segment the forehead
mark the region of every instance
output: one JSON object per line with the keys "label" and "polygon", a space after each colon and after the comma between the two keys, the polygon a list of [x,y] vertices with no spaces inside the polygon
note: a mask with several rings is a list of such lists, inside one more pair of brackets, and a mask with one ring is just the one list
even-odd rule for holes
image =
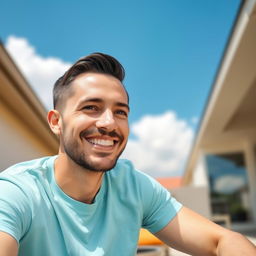
{"label": "forehead", "polygon": [[122,84],[119,80],[114,77],[110,75],[97,73],[86,73],[78,75],[71,85],[72,89],[72,94],[70,98],[72,100],[78,101],[84,99],[93,97],[94,98],[100,98],[104,100],[114,100],[123,102],[128,104],[128,99],[127,94]]}

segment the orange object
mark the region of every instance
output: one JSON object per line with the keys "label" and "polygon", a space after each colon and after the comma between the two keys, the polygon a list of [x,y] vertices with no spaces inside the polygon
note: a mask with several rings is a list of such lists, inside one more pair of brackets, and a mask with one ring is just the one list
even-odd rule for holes
{"label": "orange object", "polygon": [[165,177],[163,178],[156,178],[157,181],[163,186],[167,189],[174,189],[178,188],[182,186],[182,177]]}
{"label": "orange object", "polygon": [[160,240],[147,230],[145,229],[141,229],[140,231],[139,240],[138,244],[141,245],[161,245],[164,243]]}

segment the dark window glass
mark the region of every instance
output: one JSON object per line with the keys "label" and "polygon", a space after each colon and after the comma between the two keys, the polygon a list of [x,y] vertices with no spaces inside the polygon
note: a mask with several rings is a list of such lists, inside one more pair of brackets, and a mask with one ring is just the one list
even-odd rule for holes
{"label": "dark window glass", "polygon": [[206,160],[210,187],[211,199],[211,205],[213,214],[228,214],[233,222],[244,222],[249,220],[249,199],[248,186],[247,173],[246,171],[244,157],[242,153],[232,153],[234,154],[207,155]]}

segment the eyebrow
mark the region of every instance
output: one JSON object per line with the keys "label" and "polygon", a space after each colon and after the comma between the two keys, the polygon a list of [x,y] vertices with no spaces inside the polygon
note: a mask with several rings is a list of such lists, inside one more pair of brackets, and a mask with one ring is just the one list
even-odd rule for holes
{"label": "eyebrow", "polygon": [[[104,101],[100,98],[88,98],[84,100],[82,100],[79,104],[79,105],[90,102],[103,103]],[[121,102],[116,102],[115,105],[117,106],[124,107],[128,109],[129,112],[130,110],[130,108],[128,104]]]}

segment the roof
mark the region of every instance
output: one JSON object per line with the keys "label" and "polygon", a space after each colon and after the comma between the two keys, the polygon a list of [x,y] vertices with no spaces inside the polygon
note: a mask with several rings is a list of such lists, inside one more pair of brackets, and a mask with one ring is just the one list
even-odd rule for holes
{"label": "roof", "polygon": [[8,53],[0,41],[0,101],[2,105],[2,110],[8,112],[8,118],[11,118],[22,124],[25,130],[29,132],[40,145],[45,149],[44,151],[48,153],[57,153],[58,149],[58,140],[56,136],[50,131],[48,123],[46,118],[47,112],[38,98],[32,89],[29,84],[21,73]]}
{"label": "roof", "polygon": [[256,116],[256,106],[255,102],[256,88],[256,73],[255,69],[256,65],[256,0],[244,0],[239,13],[220,65],[202,118],[200,124],[187,164],[184,177],[184,184],[190,183],[193,171],[195,168],[200,155],[203,153],[239,152],[246,142],[256,143],[256,119],[252,117]]}

